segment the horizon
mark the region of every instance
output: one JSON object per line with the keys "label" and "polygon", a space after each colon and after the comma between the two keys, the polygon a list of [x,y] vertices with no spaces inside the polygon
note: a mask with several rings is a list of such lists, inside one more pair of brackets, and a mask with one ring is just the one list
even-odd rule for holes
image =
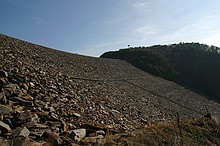
{"label": "horizon", "polygon": [[209,1],[189,0],[182,1],[168,0],[160,0],[156,1],[150,0],[139,0],[135,1],[127,0],[116,1],[118,0],[105,1],[97,0],[84,2],[67,0],[65,3],[57,0],[51,1],[15,0],[0,0],[0,15],[3,21],[0,28],[0,33],[32,43],[67,52],[94,57],[98,57],[105,52],[110,51],[115,51],[124,48],[131,47],[161,45],[166,45],[183,42],[190,43],[192,42],[220,47],[220,21],[218,17],[220,13],[218,6],[220,2],[216,0]]}

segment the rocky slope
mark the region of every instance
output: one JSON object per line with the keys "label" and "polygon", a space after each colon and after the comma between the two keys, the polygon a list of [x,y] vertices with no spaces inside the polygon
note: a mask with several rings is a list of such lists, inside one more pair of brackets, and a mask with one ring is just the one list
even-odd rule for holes
{"label": "rocky slope", "polygon": [[153,76],[142,71],[123,61],[110,59],[88,57],[59,51],[12,38],[4,35],[0,35],[0,113],[1,117],[0,126],[0,144],[11,145],[47,145],[48,143],[52,145],[69,145],[91,143],[105,143],[107,133],[115,133],[129,131],[158,122],[175,120],[177,111],[181,118],[196,117],[202,117],[208,113],[216,116],[220,116],[220,105],[213,101],[209,101],[204,97],[186,89],[172,82]]}

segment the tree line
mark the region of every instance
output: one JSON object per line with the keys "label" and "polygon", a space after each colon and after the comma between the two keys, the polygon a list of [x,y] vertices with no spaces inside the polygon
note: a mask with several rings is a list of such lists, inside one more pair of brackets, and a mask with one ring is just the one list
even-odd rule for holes
{"label": "tree line", "polygon": [[99,57],[106,58],[111,58],[124,60],[130,63],[134,66],[143,70],[153,75],[162,77],[168,80],[170,80],[184,86],[200,93],[204,94],[217,101],[220,101],[220,89],[219,91],[220,83],[220,48],[214,46],[210,46],[205,44],[193,43],[178,43],[180,44],[162,45],[156,45],[149,47],[136,47],[124,49],[120,49],[119,51],[112,51],[104,53]]}

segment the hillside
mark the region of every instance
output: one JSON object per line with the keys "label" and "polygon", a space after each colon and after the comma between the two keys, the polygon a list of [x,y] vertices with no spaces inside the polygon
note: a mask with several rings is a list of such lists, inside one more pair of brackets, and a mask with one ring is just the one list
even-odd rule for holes
{"label": "hillside", "polygon": [[124,60],[141,69],[153,75],[159,76],[164,78],[175,82],[188,88],[203,94],[209,96],[209,98],[220,102],[220,91],[218,88],[220,85],[220,80],[219,76],[220,72],[220,53],[219,55],[220,48],[213,46],[209,46],[204,44],[194,43],[178,43],[180,44],[164,45],[157,45],[149,47],[139,47],[124,49],[118,51],[112,52],[107,52],[100,56],[103,58],[112,58]]}
{"label": "hillside", "polygon": [[147,125],[157,124],[163,122],[176,121],[176,113],[178,112],[181,120],[191,118],[200,118],[210,113],[215,117],[220,117],[220,106],[217,102],[212,101],[177,84],[161,78],[153,76],[134,67],[125,61],[114,59],[97,58],[89,57],[68,53],[37,45],[3,35],[0,35],[0,129],[0,144],[11,145],[15,144],[19,145],[70,145],[86,143],[104,143],[109,140],[108,135],[127,132],[134,131]]}

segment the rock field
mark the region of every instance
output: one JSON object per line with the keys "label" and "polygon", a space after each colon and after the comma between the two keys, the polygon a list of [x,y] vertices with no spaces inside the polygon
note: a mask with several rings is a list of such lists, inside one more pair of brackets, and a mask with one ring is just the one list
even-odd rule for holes
{"label": "rock field", "polygon": [[110,59],[88,57],[59,51],[19,40],[4,35],[0,35],[0,145],[7,146],[23,146],[72,145],[105,144],[106,140],[106,135],[109,133],[115,134],[133,130],[154,123],[176,120],[176,114],[178,111],[180,118],[197,117],[201,117],[210,112],[213,115],[220,116],[220,105],[213,101],[208,100],[207,98],[174,83],[151,75],[142,71],[123,61]]}

